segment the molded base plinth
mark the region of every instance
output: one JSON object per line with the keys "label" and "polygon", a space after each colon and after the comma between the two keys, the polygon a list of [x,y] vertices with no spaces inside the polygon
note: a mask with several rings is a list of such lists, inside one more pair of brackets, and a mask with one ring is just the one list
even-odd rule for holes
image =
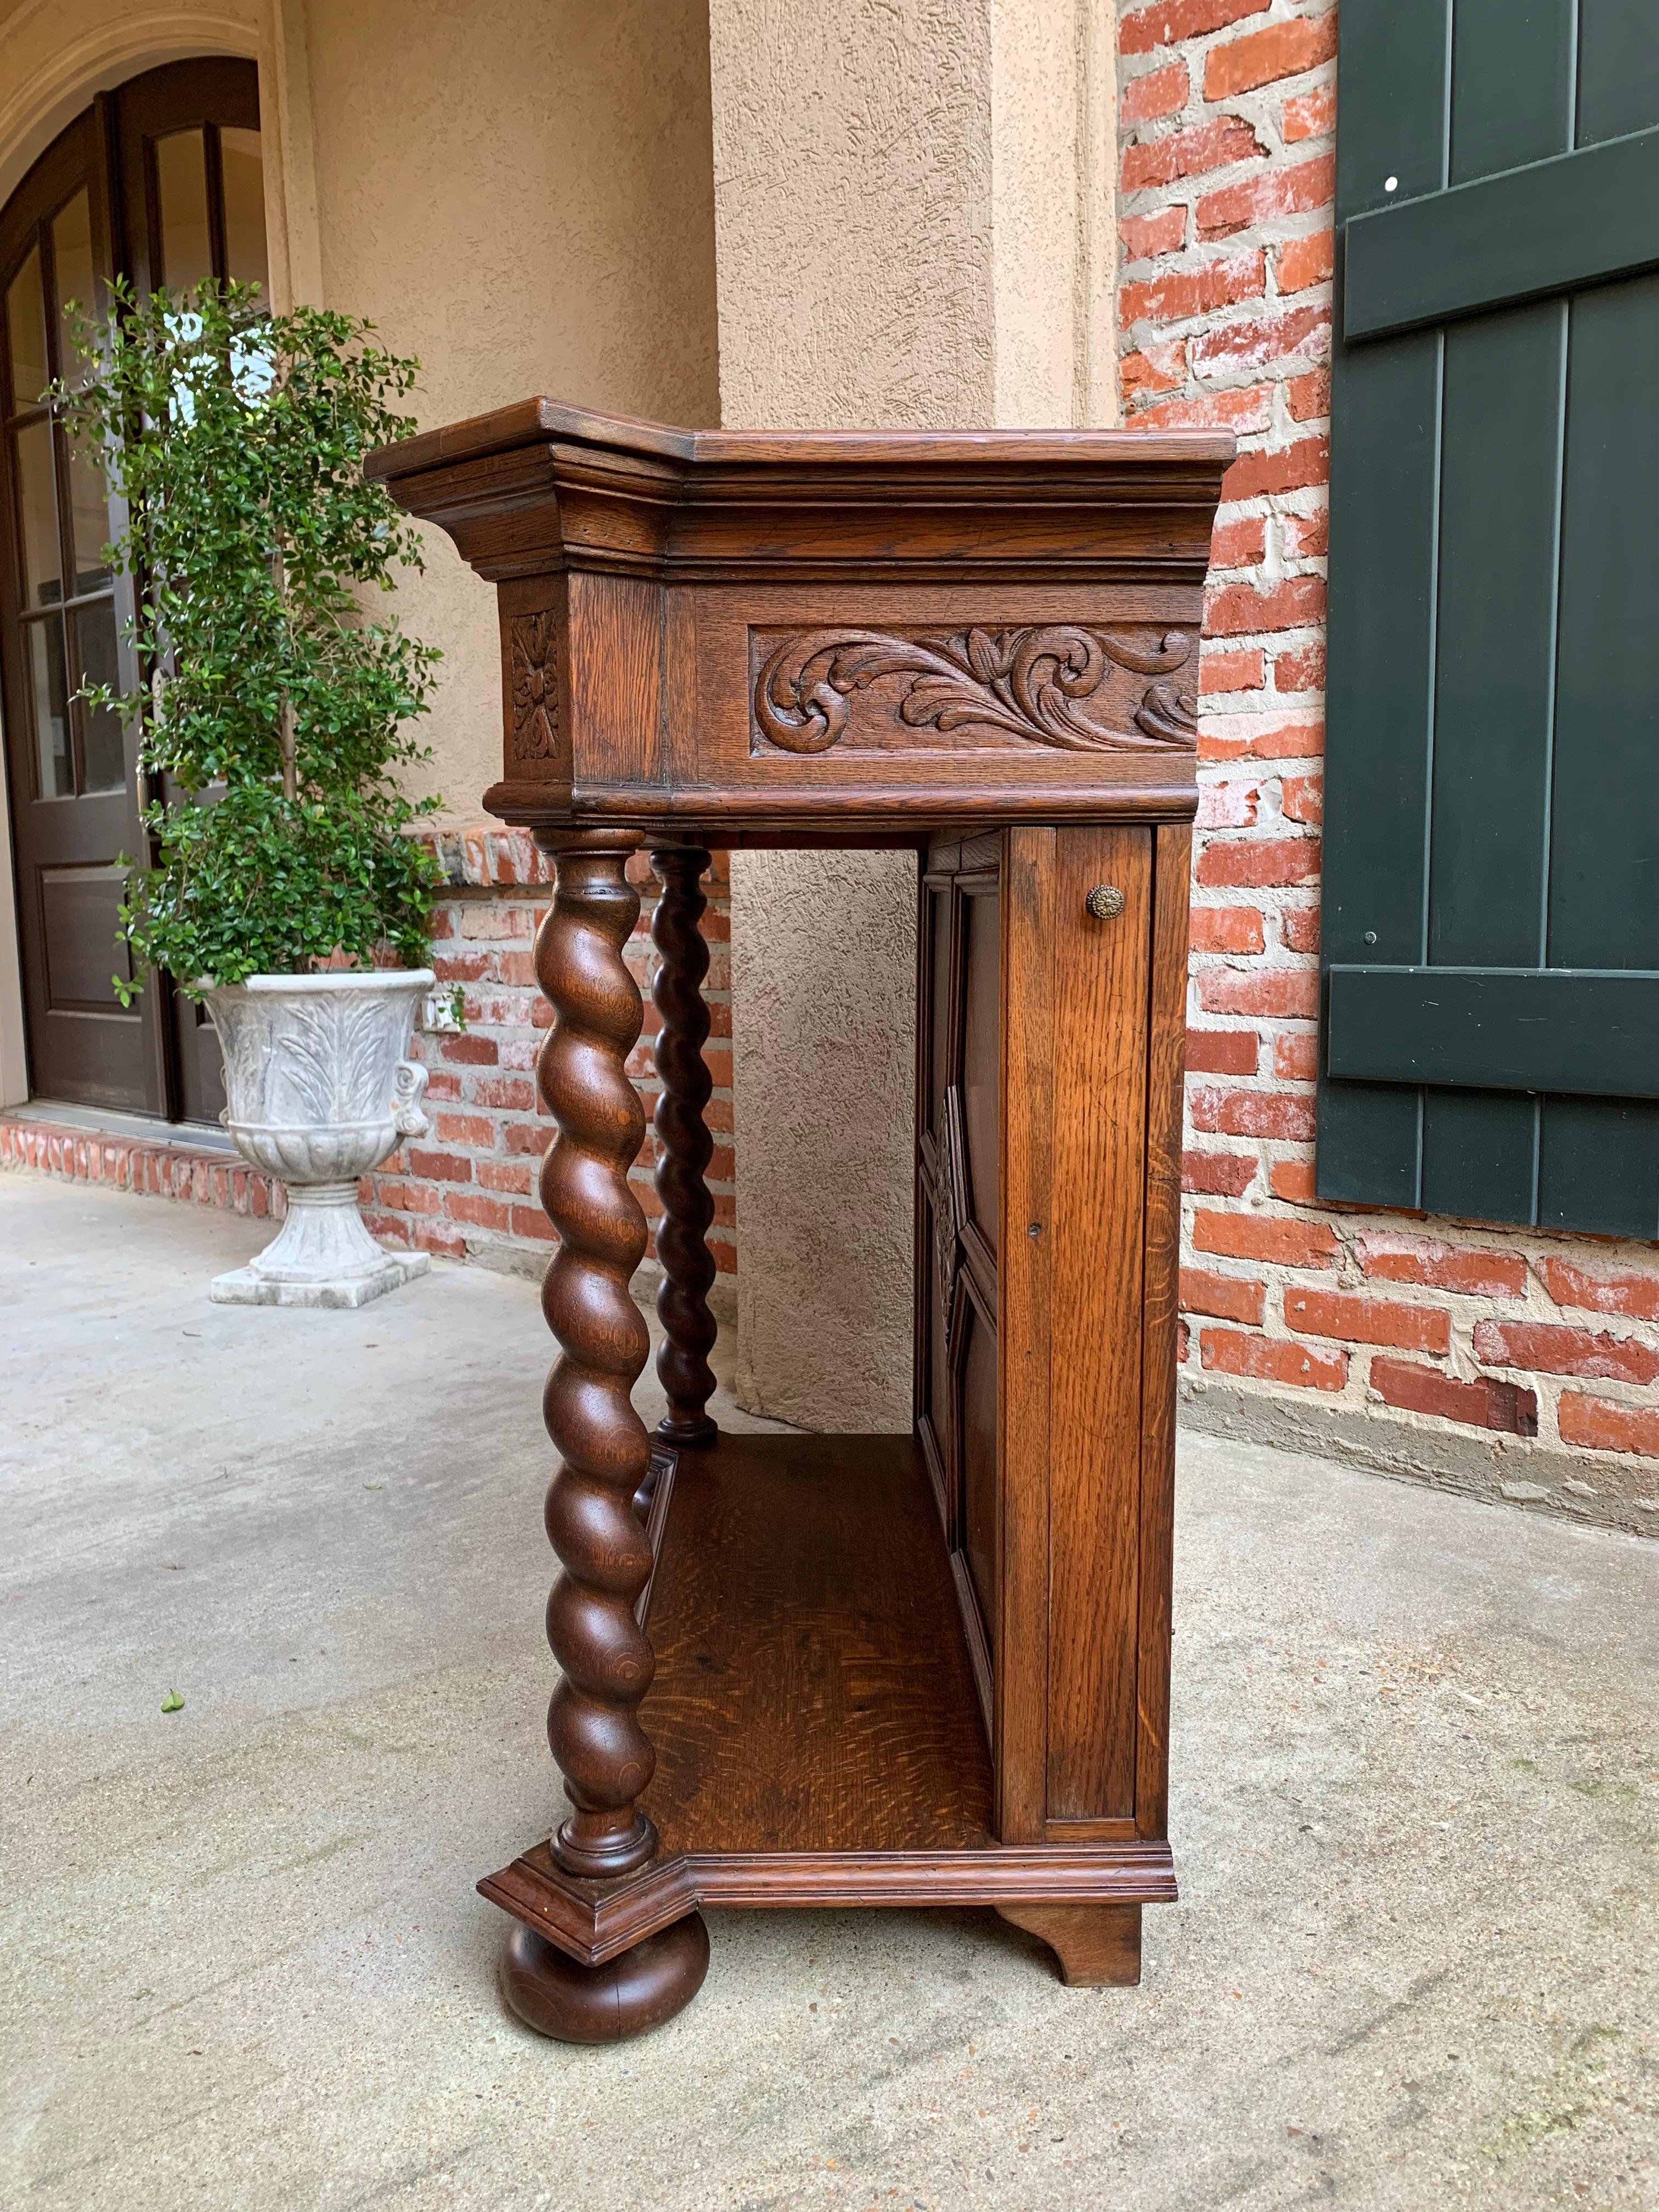
{"label": "molded base plinth", "polygon": [[210,1281],[209,1295],[212,1302],[337,1310],[355,1309],[398,1288],[429,1271],[430,1259],[425,1253],[385,1252],[382,1263],[370,1271],[342,1278],[299,1282],[273,1279],[258,1272],[257,1264],[222,1274]]}
{"label": "molded base plinth", "polygon": [[578,2043],[604,2043],[628,2039],[665,2023],[692,2000],[703,1983],[710,1957],[708,1931],[701,1914],[694,1912],[599,1966],[583,1966],[522,1923],[515,1923],[502,1948],[500,1973],[502,1993],[519,2018],[537,2032],[556,2040]]}
{"label": "molded base plinth", "polygon": [[1141,1910],[1139,1905],[1034,1903],[998,1903],[1000,1916],[1040,1938],[1056,1956],[1062,1981],[1072,1987],[1136,1986],[1140,1981]]}

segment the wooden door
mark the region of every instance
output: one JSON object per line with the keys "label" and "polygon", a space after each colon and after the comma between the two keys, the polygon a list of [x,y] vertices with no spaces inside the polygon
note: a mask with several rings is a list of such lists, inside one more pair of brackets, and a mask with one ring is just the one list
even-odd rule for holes
{"label": "wooden door", "polygon": [[917,1431],[935,1485],[993,1750],[1000,1837],[1010,1844],[1163,1837],[1166,1817],[1170,1558],[1188,838],[1185,830],[1104,825],[1018,830],[931,848],[923,876],[919,1046]]}
{"label": "wooden door", "polygon": [[100,550],[116,526],[101,471],[70,440],[40,398],[52,380],[76,371],[64,310],[68,301],[101,308],[112,274],[127,272],[141,290],[229,275],[263,283],[266,275],[256,71],[252,63],[215,60],[167,65],[105,95],[53,142],[0,214],[0,656],[31,1088],[37,1097],[209,1121],[224,1103],[218,1049],[199,1008],[155,978],[130,1010],[120,1006],[112,976],[131,973],[115,933],[125,856],[141,850],[137,733],[76,696],[88,683],[133,689],[137,675],[124,634],[131,612],[131,579],[111,574]]}

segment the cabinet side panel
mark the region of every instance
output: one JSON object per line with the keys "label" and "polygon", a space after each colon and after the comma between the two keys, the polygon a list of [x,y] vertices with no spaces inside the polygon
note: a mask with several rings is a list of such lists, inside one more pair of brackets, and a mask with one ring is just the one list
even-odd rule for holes
{"label": "cabinet side panel", "polygon": [[1048,1696],[1051,1207],[1054,1036],[1054,892],[1057,832],[1033,827],[1006,833],[1002,930],[1004,1047],[999,1354],[1000,1538],[994,1741],[999,1834],[1005,1843],[1036,1843],[1043,1835],[1047,1790]]}
{"label": "cabinet side panel", "polygon": [[1139,1833],[1161,1838],[1167,1832],[1174,1465],[1185,1020],[1191,833],[1183,828],[1161,827],[1154,834],[1152,962],[1150,981],[1143,1340],[1139,1651],[1137,1668],[1138,1741],[1135,1810]]}
{"label": "cabinet side panel", "polygon": [[[1135,1677],[1138,1641],[1142,1378],[1142,1252],[1146,1175],[1148,993],[1153,881],[1150,830],[1095,828],[1059,831],[1053,922],[1057,996],[1054,1089],[1048,1814],[1053,1820],[1133,1816],[1136,1781]],[[1085,904],[1094,886],[1115,887],[1123,896],[1121,913],[1098,920]]]}

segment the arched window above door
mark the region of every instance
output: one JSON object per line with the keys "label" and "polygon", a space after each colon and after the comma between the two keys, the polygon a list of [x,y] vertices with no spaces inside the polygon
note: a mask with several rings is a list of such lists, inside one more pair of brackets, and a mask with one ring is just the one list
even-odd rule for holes
{"label": "arched window above door", "polygon": [[123,635],[131,609],[131,581],[109,573],[101,550],[112,532],[103,472],[69,440],[42,395],[55,379],[76,375],[70,302],[104,313],[111,279],[124,276],[138,292],[186,289],[210,276],[268,283],[257,70],[252,62],[218,58],[167,64],[101,96],[52,143],[0,211],[0,667],[32,1094],[179,1119],[211,1120],[222,1099],[216,1053],[194,1006],[159,981],[127,1010],[113,990],[122,855],[140,850],[136,733],[77,696],[87,684],[134,690],[138,678]]}

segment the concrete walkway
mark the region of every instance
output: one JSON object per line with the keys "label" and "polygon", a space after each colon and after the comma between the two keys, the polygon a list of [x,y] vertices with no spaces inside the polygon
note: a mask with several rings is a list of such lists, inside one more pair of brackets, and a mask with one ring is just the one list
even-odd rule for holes
{"label": "concrete walkway", "polygon": [[548,1684],[538,1386],[548,1346],[531,1286],[451,1268],[355,1315],[213,1308],[205,1279],[255,1248],[257,1224],[19,1176],[0,1181],[3,1916],[0,2203],[20,2212],[240,2212],[374,2206],[625,2209],[1073,2207],[1632,2208],[1659,2204],[1659,1893],[1655,1859],[1657,1547],[1210,1438],[1185,1446],[1179,1534],[1172,1826],[1184,1903],[1147,1912],[1145,1981],[1139,1991],[1066,1991],[1037,1945],[988,1914],[738,1914],[712,1918],[715,1959],[702,1997],[658,2035],[607,2052],[558,2048],[523,2032],[495,1996],[491,1963],[504,1923],[471,1884],[547,1826],[553,1798],[541,1722]]}

